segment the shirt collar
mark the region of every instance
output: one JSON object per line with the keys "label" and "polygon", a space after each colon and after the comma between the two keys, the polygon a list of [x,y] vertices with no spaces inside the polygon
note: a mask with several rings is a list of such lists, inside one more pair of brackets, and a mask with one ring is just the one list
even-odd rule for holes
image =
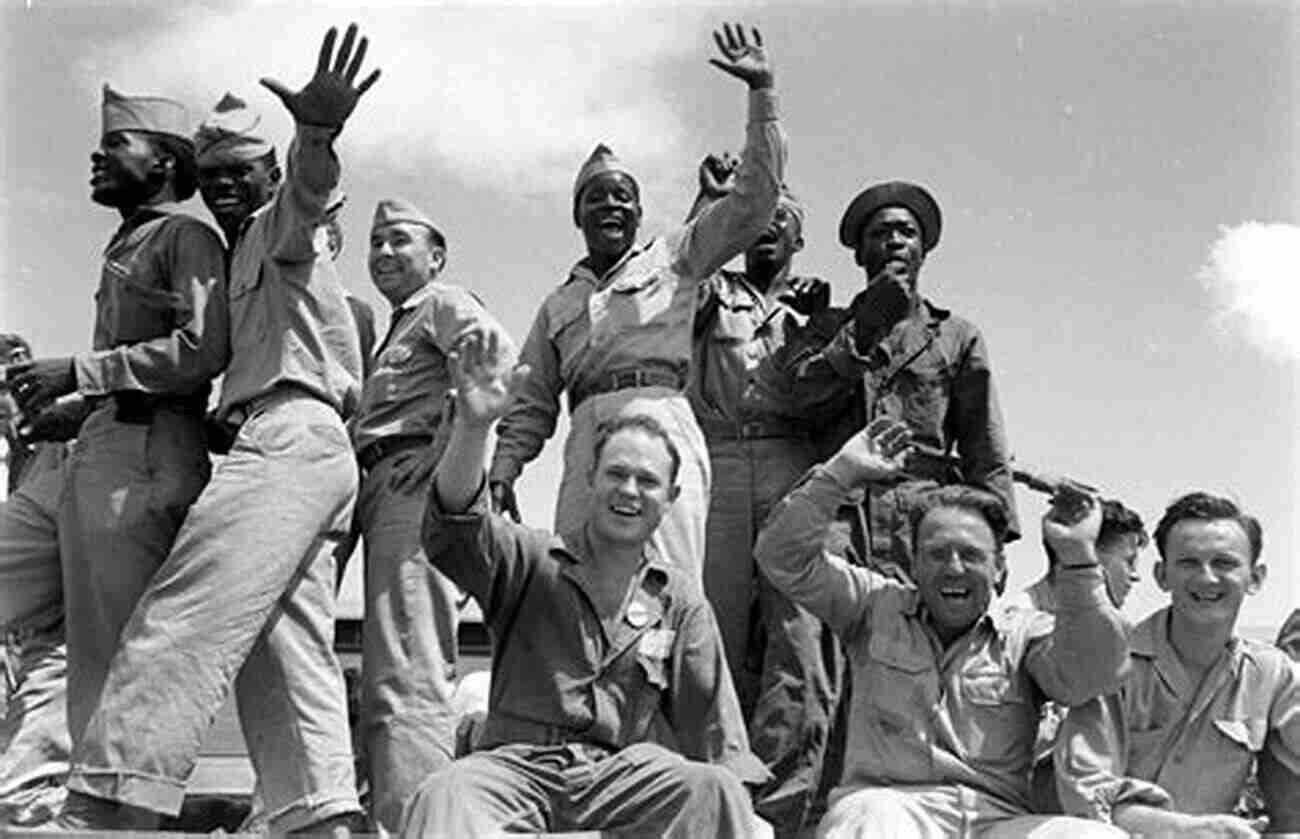
{"label": "shirt collar", "polygon": [[584,257],[575,263],[566,282],[582,281],[587,282],[596,288],[602,287],[622,267],[633,258],[648,249],[654,240],[650,241],[643,244],[631,246],[603,275],[598,276],[590,266],[588,257]]}
{"label": "shirt collar", "polygon": [[132,231],[150,221],[158,218],[177,213],[180,208],[180,203],[171,201],[166,201],[139,207],[128,217],[124,219],[110,241],[110,247]]}
{"label": "shirt collar", "polygon": [[394,307],[394,311],[404,311],[413,309],[417,307],[432,295],[435,291],[436,279],[431,279],[423,286],[412,294],[398,306]]}

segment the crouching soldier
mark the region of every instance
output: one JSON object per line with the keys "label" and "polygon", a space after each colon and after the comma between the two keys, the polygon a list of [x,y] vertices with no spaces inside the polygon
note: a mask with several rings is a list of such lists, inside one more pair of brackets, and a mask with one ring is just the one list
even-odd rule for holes
{"label": "crouching soldier", "polygon": [[[495,642],[489,710],[479,750],[430,776],[406,807],[402,835],[474,836],[501,831],[596,831],[672,837],[742,837],[762,834],[743,783],[763,783],[768,774],[751,752],[712,613],[687,567],[655,554],[650,538],[678,492],[679,453],[667,432],[652,418],[632,414],[603,424],[594,436],[588,513],[573,532],[554,535],[489,514],[484,464],[491,425],[501,416],[527,368],[514,370],[496,335],[467,338],[453,364],[456,399],[449,441],[436,470],[424,521],[423,542],[432,563],[477,598]],[[684,754],[645,741],[656,711],[663,713]]]}

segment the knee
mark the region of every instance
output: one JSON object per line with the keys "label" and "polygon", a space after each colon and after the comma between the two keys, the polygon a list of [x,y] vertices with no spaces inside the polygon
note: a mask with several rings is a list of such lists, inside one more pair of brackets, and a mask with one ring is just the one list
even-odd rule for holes
{"label": "knee", "polygon": [[833,803],[817,828],[816,839],[863,839],[880,836],[907,835],[901,828],[909,821],[909,811],[901,793],[891,789],[882,788],[861,790],[846,794]]}

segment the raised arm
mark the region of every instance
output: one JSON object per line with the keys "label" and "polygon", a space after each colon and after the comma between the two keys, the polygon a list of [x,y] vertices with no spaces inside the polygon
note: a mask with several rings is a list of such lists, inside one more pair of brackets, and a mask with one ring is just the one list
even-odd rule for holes
{"label": "raised arm", "polygon": [[724,72],[745,82],[749,89],[748,115],[745,147],[731,187],[721,198],[700,208],[691,220],[669,239],[683,275],[697,279],[707,277],[749,246],[770,222],[777,203],[785,165],[785,139],[778,120],[777,100],[773,88],[774,74],[757,29],[749,37],[738,23],[713,34],[722,57],[710,59],[710,63]]}
{"label": "raised arm", "polygon": [[830,529],[838,509],[867,483],[889,480],[901,474],[901,464],[910,444],[910,431],[900,423],[882,417],[852,436],[829,462],[814,468],[806,481],[791,492],[774,511],[759,536],[755,548],[756,561],[773,586],[823,620],[842,638],[854,632],[867,617],[870,595],[884,584],[884,577],[849,563],[841,553],[848,548],[829,544]]}
{"label": "raised arm", "polygon": [[368,38],[357,39],[357,26],[350,23],[336,57],[333,52],[338,30],[332,26],[323,38],[314,75],[304,87],[294,92],[275,79],[263,78],[260,83],[277,96],[294,118],[296,131],[286,159],[286,180],[275,196],[268,212],[269,237],[273,256],[286,261],[311,261],[318,256],[315,240],[316,228],[325,223],[331,195],[339,183],[340,167],[333,143],[362,96],[379,78],[381,70],[375,69],[359,83],[355,84],[368,48]]}

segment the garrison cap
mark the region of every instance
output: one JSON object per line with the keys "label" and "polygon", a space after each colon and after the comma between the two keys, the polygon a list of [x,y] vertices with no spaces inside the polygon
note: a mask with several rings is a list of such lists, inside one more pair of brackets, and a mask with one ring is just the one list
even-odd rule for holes
{"label": "garrison cap", "polygon": [[162,97],[130,96],[119,93],[104,83],[101,110],[102,118],[102,136],[115,131],[136,131],[173,137],[187,144],[192,144],[189,115],[185,106],[174,100]]}
{"label": "garrison cap", "polygon": [[395,223],[408,223],[423,226],[432,231],[438,240],[446,241],[443,234],[426,214],[409,201],[401,198],[382,199],[377,203],[372,223],[372,230]]}
{"label": "garrison cap", "polygon": [[260,159],[274,150],[274,146],[261,132],[261,115],[249,108],[246,102],[228,91],[217,104],[212,112],[200,125],[194,137],[197,158],[202,161],[218,158],[245,162]]}
{"label": "garrison cap", "polygon": [[914,215],[922,230],[922,241],[925,252],[932,250],[939,242],[942,220],[939,205],[924,187],[909,182],[892,181],[873,185],[859,193],[848,206],[840,222],[839,239],[844,246],[854,250],[858,248],[862,228],[879,209],[893,206],[905,208]]}
{"label": "garrison cap", "polygon": [[800,201],[789,189],[785,184],[782,184],[778,200],[778,206],[784,206],[791,215],[795,217],[798,222],[800,235],[802,235],[805,223],[805,209]]}
{"label": "garrison cap", "polygon": [[575,180],[573,190],[573,215],[575,224],[579,224],[578,213],[578,199],[584,187],[594,178],[601,174],[609,172],[621,173],[629,178],[640,189],[635,177],[621,159],[617,157],[611,149],[603,143],[599,143],[593,150],[580,169]]}

